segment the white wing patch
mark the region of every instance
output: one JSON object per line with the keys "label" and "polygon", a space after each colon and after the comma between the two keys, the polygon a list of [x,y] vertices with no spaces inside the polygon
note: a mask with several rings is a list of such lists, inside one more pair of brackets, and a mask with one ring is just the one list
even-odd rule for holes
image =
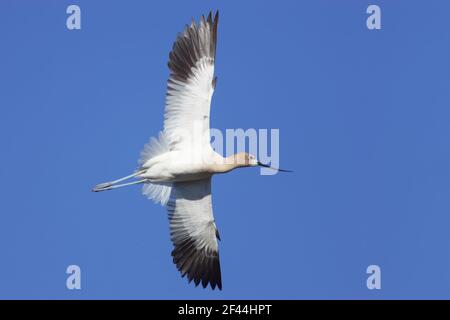
{"label": "white wing patch", "polygon": [[192,70],[193,75],[189,77],[185,83],[178,80],[169,81],[168,86],[168,94],[166,98],[166,102],[164,126],[164,131],[172,149],[181,149],[183,145],[187,148],[198,143],[209,143],[210,107],[212,97],[214,89],[212,84],[214,72],[214,67],[205,56],[197,64]]}
{"label": "white wing patch", "polygon": [[214,68],[217,38],[218,12],[213,19],[211,12],[206,19],[203,15],[198,25],[193,22],[178,36],[169,55],[168,65],[171,72],[167,85],[166,105],[164,119],[164,132],[169,142],[171,149],[191,149],[205,146],[210,147],[209,125],[210,111],[210,105],[215,85],[214,74]]}

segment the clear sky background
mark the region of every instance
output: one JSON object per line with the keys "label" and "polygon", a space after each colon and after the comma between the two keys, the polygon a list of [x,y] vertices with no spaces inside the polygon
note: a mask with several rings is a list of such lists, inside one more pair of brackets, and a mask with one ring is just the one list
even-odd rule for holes
{"label": "clear sky background", "polygon": [[[288,298],[450,298],[450,34],[448,18],[449,1],[364,1],[360,0],[296,1],[20,1],[4,0],[0,2],[0,178],[0,298],[208,298]],[[136,167],[138,155],[144,144],[162,128],[168,53],[175,38],[187,22],[217,8],[221,14],[216,70],[218,82],[212,105],[212,126],[216,128],[280,128],[280,166],[291,169],[296,173],[260,177],[258,169],[242,169],[213,179],[213,208],[222,239],[220,246],[223,286],[221,293],[196,287],[181,278],[172,262],[166,210],[143,197],[138,186],[96,194],[89,191],[94,184],[131,173]],[[367,5],[378,4],[382,10],[382,30],[372,32],[366,28]],[[82,11],[82,30],[69,31],[66,27],[67,5],[78,4]],[[382,290],[366,289],[366,268],[373,263],[381,266]],[[81,266],[81,290],[66,290],[66,266],[73,264]]]}

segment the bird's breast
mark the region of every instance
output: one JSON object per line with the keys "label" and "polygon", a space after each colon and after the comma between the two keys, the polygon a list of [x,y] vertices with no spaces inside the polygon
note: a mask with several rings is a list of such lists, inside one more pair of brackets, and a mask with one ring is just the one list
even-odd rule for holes
{"label": "bird's breast", "polygon": [[141,177],[156,182],[172,182],[193,181],[207,178],[212,175],[211,170],[207,169],[210,168],[204,160],[192,161],[184,155],[180,153],[172,152],[174,153],[155,160],[145,173],[141,175]]}

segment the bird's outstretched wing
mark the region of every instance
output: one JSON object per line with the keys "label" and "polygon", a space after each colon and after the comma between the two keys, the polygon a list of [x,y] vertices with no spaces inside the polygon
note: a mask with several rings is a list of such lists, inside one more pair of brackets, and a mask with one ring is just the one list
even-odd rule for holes
{"label": "bird's outstretched wing", "polygon": [[170,227],[171,239],[175,247],[172,252],[173,260],[183,277],[187,275],[189,282],[194,281],[197,286],[201,282],[204,288],[209,284],[213,290],[216,286],[221,290],[221,276],[218,246],[219,235],[214,220],[212,211],[211,192],[211,178],[201,180],[185,182],[177,182],[172,189],[171,197],[167,205],[170,223]]}
{"label": "bird's outstretched wing", "polygon": [[[210,105],[215,85],[214,68],[217,37],[218,11],[213,19],[211,11],[207,18],[202,16],[199,24],[193,22],[185,27],[184,31],[179,34],[169,55],[168,65],[171,71],[167,86],[166,104],[164,118],[164,133],[169,142],[171,150],[175,149],[192,148],[192,144],[209,143],[209,127]],[[197,138],[200,133],[202,138]]]}

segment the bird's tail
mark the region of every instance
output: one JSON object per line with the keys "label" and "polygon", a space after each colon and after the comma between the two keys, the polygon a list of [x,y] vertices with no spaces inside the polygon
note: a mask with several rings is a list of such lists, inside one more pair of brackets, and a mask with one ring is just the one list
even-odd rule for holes
{"label": "bird's tail", "polygon": [[161,203],[163,206],[166,205],[170,197],[172,187],[172,183],[154,183],[147,179],[143,179],[119,184],[121,182],[134,178],[141,178],[140,175],[145,173],[149,169],[145,165],[151,158],[170,151],[169,145],[167,140],[162,132],[159,132],[158,138],[152,137],[149,142],[145,145],[138,162],[139,164],[139,169],[132,174],[116,180],[96,185],[91,191],[97,192],[104,191],[127,186],[137,184],[144,184],[142,190],[143,194],[156,203]]}
{"label": "bird's tail", "polygon": [[[154,157],[170,151],[169,143],[166,137],[163,132],[159,132],[158,137],[151,137],[149,141],[141,152],[140,157],[138,161],[140,167],[145,166],[145,163]],[[170,197],[172,187],[172,183],[154,183],[150,182],[145,184],[142,189],[142,193],[150,199],[151,199],[156,203],[161,203],[162,206],[166,205]]]}
{"label": "bird's tail", "polygon": [[169,143],[166,137],[163,132],[159,132],[158,137],[151,137],[148,143],[146,143],[143,150],[141,151],[140,156],[138,163],[140,167],[144,166],[147,161],[154,157],[170,151]]}

